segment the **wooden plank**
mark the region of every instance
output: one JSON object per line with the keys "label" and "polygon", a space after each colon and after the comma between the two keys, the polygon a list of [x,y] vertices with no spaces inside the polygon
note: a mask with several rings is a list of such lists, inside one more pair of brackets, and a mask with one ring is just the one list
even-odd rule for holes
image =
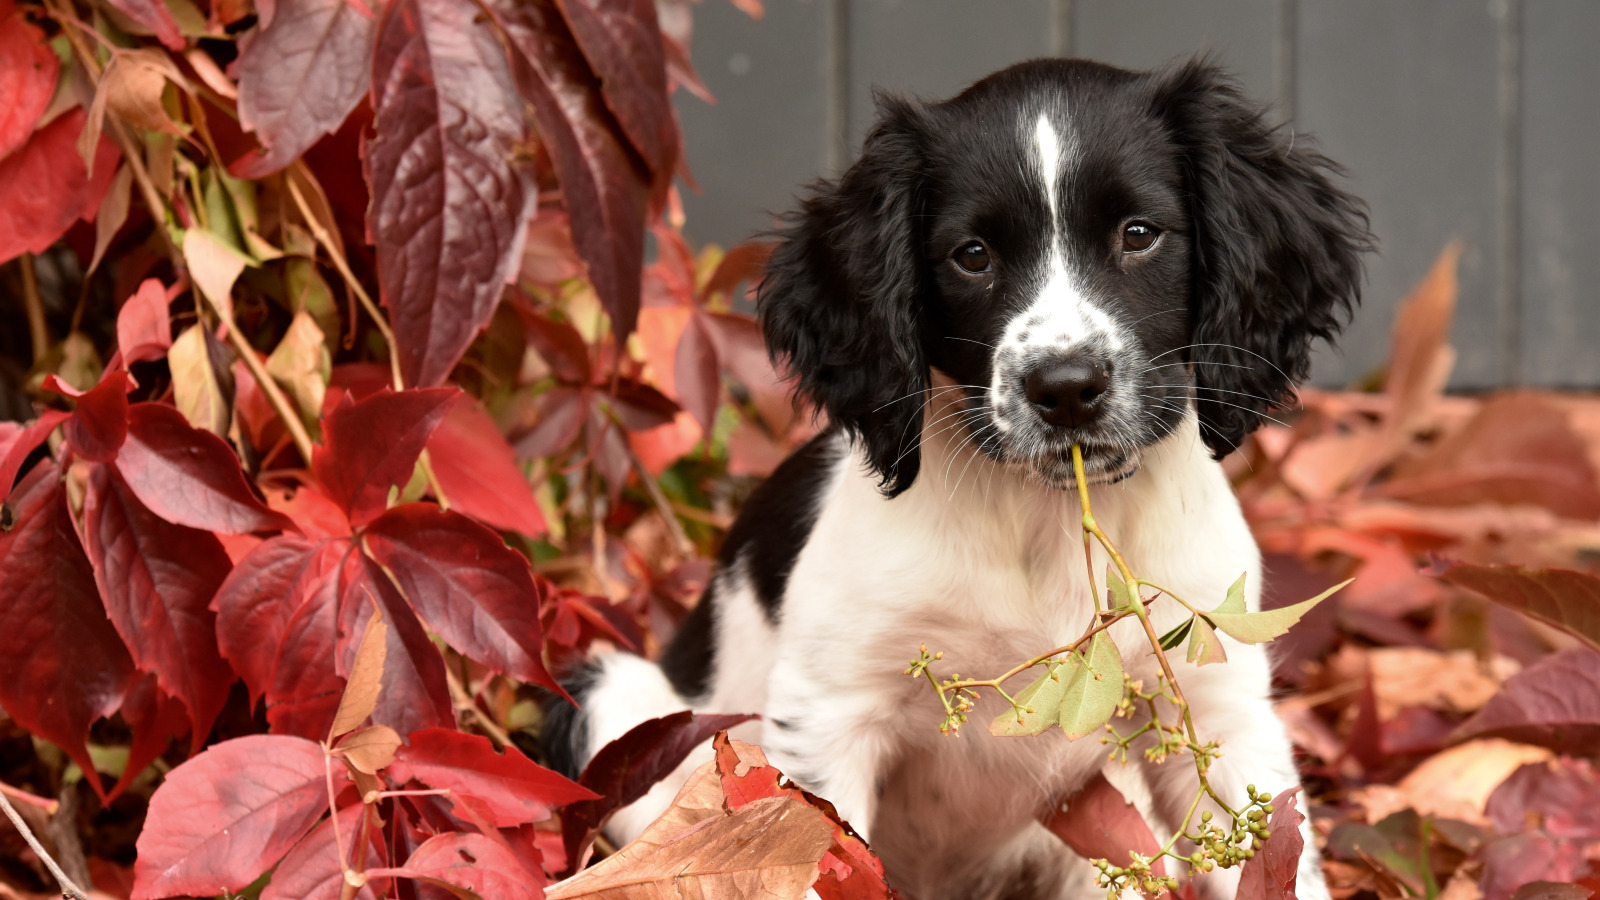
{"label": "wooden plank", "polygon": [[691,56],[700,76],[719,102],[711,106],[681,88],[674,97],[692,171],[701,191],[683,190],[687,232],[694,241],[730,245],[774,226],[774,214],[789,209],[799,188],[823,172],[827,158],[825,63],[827,31],[824,2],[767,2],[765,18],[755,22],[728,2],[705,3],[693,7],[695,36]]}
{"label": "wooden plank", "polygon": [[1200,54],[1210,54],[1220,64],[1232,71],[1250,96],[1265,101],[1274,99],[1273,67],[1278,8],[1277,0],[1074,0],[1072,31],[1072,54],[1132,69],[1147,69]]}
{"label": "wooden plank", "polygon": [[1498,339],[1496,197],[1499,158],[1497,92],[1498,58],[1497,24],[1486,3],[1463,3],[1458,0],[1301,0],[1297,18],[1297,128],[1310,130],[1327,154],[1350,169],[1352,187],[1370,203],[1373,227],[1381,243],[1380,254],[1369,259],[1367,289],[1362,307],[1341,343],[1342,352],[1320,354],[1314,367],[1315,381],[1329,385],[1347,384],[1379,366],[1386,357],[1395,303],[1422,277],[1443,247],[1454,237],[1464,240],[1460,299],[1453,339],[1459,353],[1451,385],[1463,388],[1492,386],[1502,374],[1502,350]]}
{"label": "wooden plank", "polygon": [[1600,220],[1594,212],[1600,205],[1600,102],[1594,94],[1600,83],[1600,58],[1594,43],[1600,32],[1600,5],[1590,0],[1526,0],[1523,10],[1522,170],[1521,239],[1521,369],[1526,382],[1547,386],[1596,388],[1600,381],[1600,252]]}

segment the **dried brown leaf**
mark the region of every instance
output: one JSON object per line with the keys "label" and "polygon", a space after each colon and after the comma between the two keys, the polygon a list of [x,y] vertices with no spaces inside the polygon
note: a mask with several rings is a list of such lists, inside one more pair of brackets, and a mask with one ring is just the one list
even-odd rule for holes
{"label": "dried brown leaf", "polygon": [[375,708],[380,693],[387,648],[387,626],[379,609],[375,606],[372,615],[367,624],[348,677],[346,687],[329,733],[330,742],[353,729],[370,716]]}

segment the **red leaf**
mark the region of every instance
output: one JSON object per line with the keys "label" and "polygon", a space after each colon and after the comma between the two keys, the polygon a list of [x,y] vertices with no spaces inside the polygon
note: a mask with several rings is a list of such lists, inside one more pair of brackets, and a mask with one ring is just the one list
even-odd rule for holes
{"label": "red leaf", "polygon": [[655,388],[630,378],[622,378],[617,381],[612,407],[616,419],[627,431],[643,431],[672,422],[680,407]]}
{"label": "red leaf", "polygon": [[108,372],[93,389],[78,393],[52,375],[45,378],[44,387],[76,398],[76,410],[63,426],[64,436],[78,456],[98,462],[107,462],[114,458],[127,436],[129,406],[126,395],[131,385],[127,371]]}
{"label": "red leaf", "polygon": [[7,98],[6,107],[0,110],[0,158],[4,158],[27,141],[54,94],[59,72],[59,61],[46,42],[44,33],[19,14],[0,12],[0,97]]}
{"label": "red leaf", "polygon": [[649,173],[633,154],[601,99],[601,89],[565,23],[549,9],[536,4],[494,0],[488,6],[500,19],[512,43],[512,73],[518,90],[532,106],[537,130],[552,159],[571,221],[574,242],[588,266],[589,277],[619,339],[633,330],[638,316]]}
{"label": "red leaf", "polygon": [[513,451],[491,418],[467,395],[458,398],[429,441],[428,447],[435,474],[450,506],[475,518],[496,529],[532,536],[543,534],[547,527],[527,478],[517,465]]}
{"label": "red leaf", "polygon": [[750,715],[697,715],[686,710],[648,720],[601,748],[589,762],[579,780],[579,784],[598,793],[598,799],[569,803],[561,814],[566,871],[573,871],[611,813],[640,799],[658,782],[673,772],[693,750],[718,732],[754,718]]}
{"label": "red leaf", "polygon": [[133,733],[124,772],[107,797],[106,806],[134,782],[145,768],[166,750],[172,738],[183,735],[190,725],[184,704],[161,689],[155,676],[144,672],[133,684],[122,704],[120,714]]}
{"label": "red leaf", "polygon": [[[1056,805],[1043,819],[1046,826],[1072,850],[1086,859],[1105,858],[1114,866],[1127,865],[1129,851],[1152,857],[1160,848],[1144,818],[1103,775],[1098,773],[1076,792]],[[1158,860],[1151,868],[1155,875],[1163,875],[1164,865]]]}
{"label": "red leaf", "polygon": [[[106,615],[94,582],[94,575],[75,532],[58,468],[49,459],[32,469],[10,500],[15,523],[9,530],[0,530],[0,597],[4,597],[4,627],[0,627],[0,704],[21,727],[63,748],[86,774],[95,771],[85,743],[91,723],[116,711],[135,675],[132,660]],[[99,778],[89,777],[90,786],[103,793]]]}
{"label": "red leaf", "polygon": [[534,313],[525,313],[522,318],[529,343],[550,368],[558,380],[569,384],[586,386],[591,382],[592,372],[587,343],[570,323],[551,319]]}
{"label": "red leaf", "polygon": [[719,376],[717,355],[699,315],[692,315],[681,334],[676,350],[673,371],[673,388],[677,398],[685,410],[691,413],[706,434],[710,434],[721,399],[721,381]]}
{"label": "red leaf", "polygon": [[452,833],[437,835],[427,840],[412,853],[403,868],[410,877],[433,879],[471,891],[484,900],[540,900],[543,895],[539,874],[527,872],[514,854],[502,844],[481,834]]}
{"label": "red leaf", "polygon": [[292,483],[283,488],[266,491],[270,507],[288,517],[300,531],[309,537],[315,538],[348,536],[353,532],[349,521],[341,509],[313,483]]}
{"label": "red leaf", "polygon": [[1454,563],[1438,576],[1444,580],[1480,593],[1494,601],[1564,630],[1600,649],[1600,578],[1583,572],[1561,569],[1528,569],[1518,566],[1488,566]]}
{"label": "red leaf", "polygon": [[1600,768],[1588,760],[1558,758],[1545,763],[1533,763],[1522,766],[1496,788],[1487,801],[1485,813],[1500,833],[1511,834],[1535,828],[1555,838],[1582,841],[1600,840]]}
{"label": "red leaf", "polygon": [[232,566],[226,553],[213,534],[167,523],[145,507],[111,466],[99,465],[92,471],[84,504],[84,542],[108,614],[139,667],[156,675],[165,691],[181,700],[189,711],[193,747],[198,748],[204,742],[227,697],[234,675],[218,653],[215,616],[208,605]]}
{"label": "red leaf", "polygon": [[[145,826],[138,839],[133,900],[155,900],[176,895],[204,896],[243,889],[270,867],[310,830],[328,806],[323,753],[315,742],[281,735],[252,735],[217,744],[175,768],[151,797]],[[334,769],[335,787],[345,780],[340,766]]]}
{"label": "red leaf", "polygon": [[368,91],[374,23],[370,15],[358,11],[346,0],[277,0],[272,16],[245,47],[238,62],[239,126],[254,133],[263,146],[230,165],[230,171],[239,178],[260,179],[289,165],[322,136],[335,132]]}
{"label": "red leaf", "polygon": [[1543,659],[1509,679],[1498,693],[1476,714],[1459,728],[1454,736],[1458,739],[1492,736],[1549,747],[1562,752],[1587,753],[1600,744],[1600,652],[1584,646],[1578,646]]}
{"label": "red leaf", "polygon": [[654,0],[559,0],[560,9],[593,73],[599,78],[603,99],[636,150],[654,173],[658,186],[671,179],[676,165],[679,137],[668,94],[663,46]]}
{"label": "red leaf", "polygon": [[9,442],[0,442],[0,503],[8,498],[21,466],[37,447],[44,442],[57,426],[69,418],[69,414],[53,410],[46,410],[40,413],[39,418],[17,432]]}
{"label": "red leaf", "polygon": [[532,762],[514,747],[506,747],[504,753],[497,753],[487,738],[435,727],[410,734],[409,745],[402,747],[389,771],[398,782],[415,779],[432,787],[450,789],[452,802],[466,802],[495,827],[507,827],[548,819],[552,808],[575,802],[598,799],[598,794]]}
{"label": "red leaf", "polygon": [[751,241],[737,245],[727,252],[700,292],[706,298],[722,293],[731,293],[738,284],[746,282],[759,282],[775,245],[771,242]]}
{"label": "red leaf", "polygon": [[490,319],[505,283],[519,260],[526,222],[537,200],[526,163],[518,161],[517,147],[526,137],[523,108],[514,93],[503,47],[473,0],[396,0],[381,13],[373,65],[372,102],[376,115],[376,135],[365,144],[366,173],[372,197],[367,227],[377,248],[378,274],[383,300],[390,310],[407,384],[426,387],[444,382],[464,350]]}
{"label": "red leaf", "polygon": [[[339,846],[335,842],[332,817],[315,828],[290,851],[277,866],[270,881],[260,894],[261,900],[338,900],[345,885]],[[358,803],[338,811],[340,834],[347,848],[353,848],[356,843],[362,817],[367,807]],[[364,871],[385,866],[377,839],[379,835],[375,831],[368,843]],[[379,879],[363,886],[354,895],[361,900],[374,900],[381,895],[385,880]]]}
{"label": "red leaf", "polygon": [[789,392],[774,369],[758,323],[753,318],[740,314],[699,312],[696,316],[701,322],[711,340],[720,364],[751,391],[784,396]]}
{"label": "red leaf", "polygon": [[[220,652],[243,678],[253,702],[266,695],[273,682],[278,656],[284,649],[285,626],[298,608],[325,592],[337,596],[339,568],[351,548],[347,541],[314,541],[296,534],[286,534],[261,543],[236,565],[218,589],[210,605],[217,615],[216,631]],[[331,651],[324,667],[331,673],[333,667]]]}
{"label": "red leaf", "polygon": [[152,278],[144,280],[138,289],[122,306],[117,319],[117,343],[125,364],[164,358],[172,343],[168,293],[159,280]]}
{"label": "red leaf", "polygon": [[1304,848],[1304,839],[1299,827],[1305,817],[1295,809],[1299,788],[1289,788],[1272,799],[1273,810],[1268,821],[1271,836],[1258,853],[1244,864],[1236,896],[1238,900],[1295,900],[1295,887],[1299,862]]}
{"label": "red leaf", "polygon": [[553,456],[572,444],[588,418],[591,389],[556,386],[538,397],[536,403],[540,418],[531,429],[517,439],[514,447],[518,460]]}
{"label": "red leaf", "polygon": [[1484,900],[1510,900],[1519,888],[1538,881],[1571,881],[1587,870],[1582,846],[1575,843],[1555,841],[1541,834],[1525,832],[1490,841],[1478,853],[1484,865],[1480,884]]}
{"label": "red leaf", "polygon": [[203,530],[238,534],[258,531],[279,530],[291,527],[290,519],[269,509],[251,490],[236,456],[223,439],[190,425],[179,410],[160,403],[133,404],[128,413],[128,438],[116,459],[116,469],[144,505],[169,522]]}
{"label": "red leaf", "polygon": [[185,41],[174,18],[162,0],[110,0],[112,6],[152,32],[167,49],[176,52],[184,50]]}
{"label": "red leaf", "polygon": [[314,450],[313,469],[327,496],[348,513],[352,524],[360,527],[380,515],[387,506],[390,488],[410,480],[418,457],[459,391],[453,387],[395,392],[383,391],[361,402],[341,406],[328,414],[323,422],[325,446]]}
{"label": "red leaf", "polygon": [[403,595],[425,622],[451,646],[496,671],[562,692],[541,662],[542,635],[538,617],[541,597],[524,557],[507,547],[498,535],[466,517],[426,503],[397,506],[369,525],[364,542],[375,560],[392,573]]}
{"label": "red leaf", "polygon": [[[372,599],[376,599],[389,626],[381,691],[371,719],[406,735],[425,728],[453,727],[457,720],[449,695],[443,657],[389,578],[369,557],[353,553],[341,577],[341,621],[340,672],[348,673],[361,633],[373,610]],[[324,732],[331,721],[332,709],[321,725]]]}
{"label": "red leaf", "polygon": [[96,149],[94,177],[90,180],[76,145],[87,119],[84,111],[74,107],[34,133],[27,143],[0,161],[0,263],[28,252],[39,253],[49,248],[77,219],[93,220],[115,174],[119,152],[110,140],[102,137]]}

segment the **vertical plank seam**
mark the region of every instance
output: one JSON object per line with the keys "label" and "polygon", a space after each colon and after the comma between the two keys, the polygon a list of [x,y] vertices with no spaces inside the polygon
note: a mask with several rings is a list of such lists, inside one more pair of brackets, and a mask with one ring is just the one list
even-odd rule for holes
{"label": "vertical plank seam", "polygon": [[827,0],[824,74],[825,88],[826,132],[825,169],[831,177],[842,173],[850,156],[850,90],[851,86],[850,59],[850,0]]}
{"label": "vertical plank seam", "polygon": [[1292,121],[1296,115],[1297,103],[1298,24],[1297,20],[1298,0],[1276,0],[1276,26],[1273,49],[1274,77],[1274,88],[1284,121]]}
{"label": "vertical plank seam", "polygon": [[1051,0],[1049,11],[1050,18],[1049,49],[1052,56],[1067,57],[1077,55],[1073,44],[1074,36],[1073,20],[1074,10],[1073,0]]}
{"label": "vertical plank seam", "polygon": [[1498,95],[1500,139],[1496,205],[1497,209],[1496,254],[1499,265],[1497,316],[1499,323],[1501,362],[1499,378],[1502,387],[1517,385],[1523,381],[1521,269],[1521,110],[1522,0],[1500,0]]}

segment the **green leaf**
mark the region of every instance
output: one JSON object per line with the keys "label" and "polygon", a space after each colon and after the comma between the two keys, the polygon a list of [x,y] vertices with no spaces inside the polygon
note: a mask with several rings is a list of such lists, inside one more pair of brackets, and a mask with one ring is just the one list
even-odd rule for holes
{"label": "green leaf", "polygon": [[1350,583],[1351,578],[1334,586],[1313,598],[1285,608],[1252,613],[1244,612],[1243,581],[1242,577],[1230,590],[1228,597],[1218,608],[1204,615],[1215,628],[1244,643],[1256,644],[1269,641],[1285,633],[1317,604]]}
{"label": "green leaf", "polygon": [[1087,654],[1088,668],[1083,667],[1075,657],[1068,657],[1072,667],[1070,674],[1062,673],[1066,684],[1058,715],[1059,723],[1069,739],[1075,740],[1099,730],[1112,717],[1124,694],[1122,658],[1107,631],[1101,631],[1092,638]]}
{"label": "green leaf", "polygon": [[1195,621],[1192,617],[1160,637],[1159,641],[1160,647],[1164,650],[1172,650],[1181,643],[1188,634]]}
{"label": "green leaf", "polygon": [[1200,666],[1213,663],[1226,662],[1226,654],[1216,633],[1211,624],[1201,617],[1196,618],[1190,638],[1187,654],[1187,660]]}
{"label": "green leaf", "polygon": [[1040,734],[1056,723],[1070,671],[1081,666],[1076,658],[1070,656],[1064,661],[1047,667],[1046,672],[1015,696],[1016,703],[1026,709],[1031,707],[1035,712],[1023,712],[1020,717],[1016,711],[1009,709],[993,720],[989,727],[990,734],[998,736],[1023,736]]}
{"label": "green leaf", "polygon": [[1108,563],[1106,574],[1106,578],[1109,591],[1109,609],[1115,609],[1130,606],[1131,600],[1127,585],[1118,578],[1112,565]]}

